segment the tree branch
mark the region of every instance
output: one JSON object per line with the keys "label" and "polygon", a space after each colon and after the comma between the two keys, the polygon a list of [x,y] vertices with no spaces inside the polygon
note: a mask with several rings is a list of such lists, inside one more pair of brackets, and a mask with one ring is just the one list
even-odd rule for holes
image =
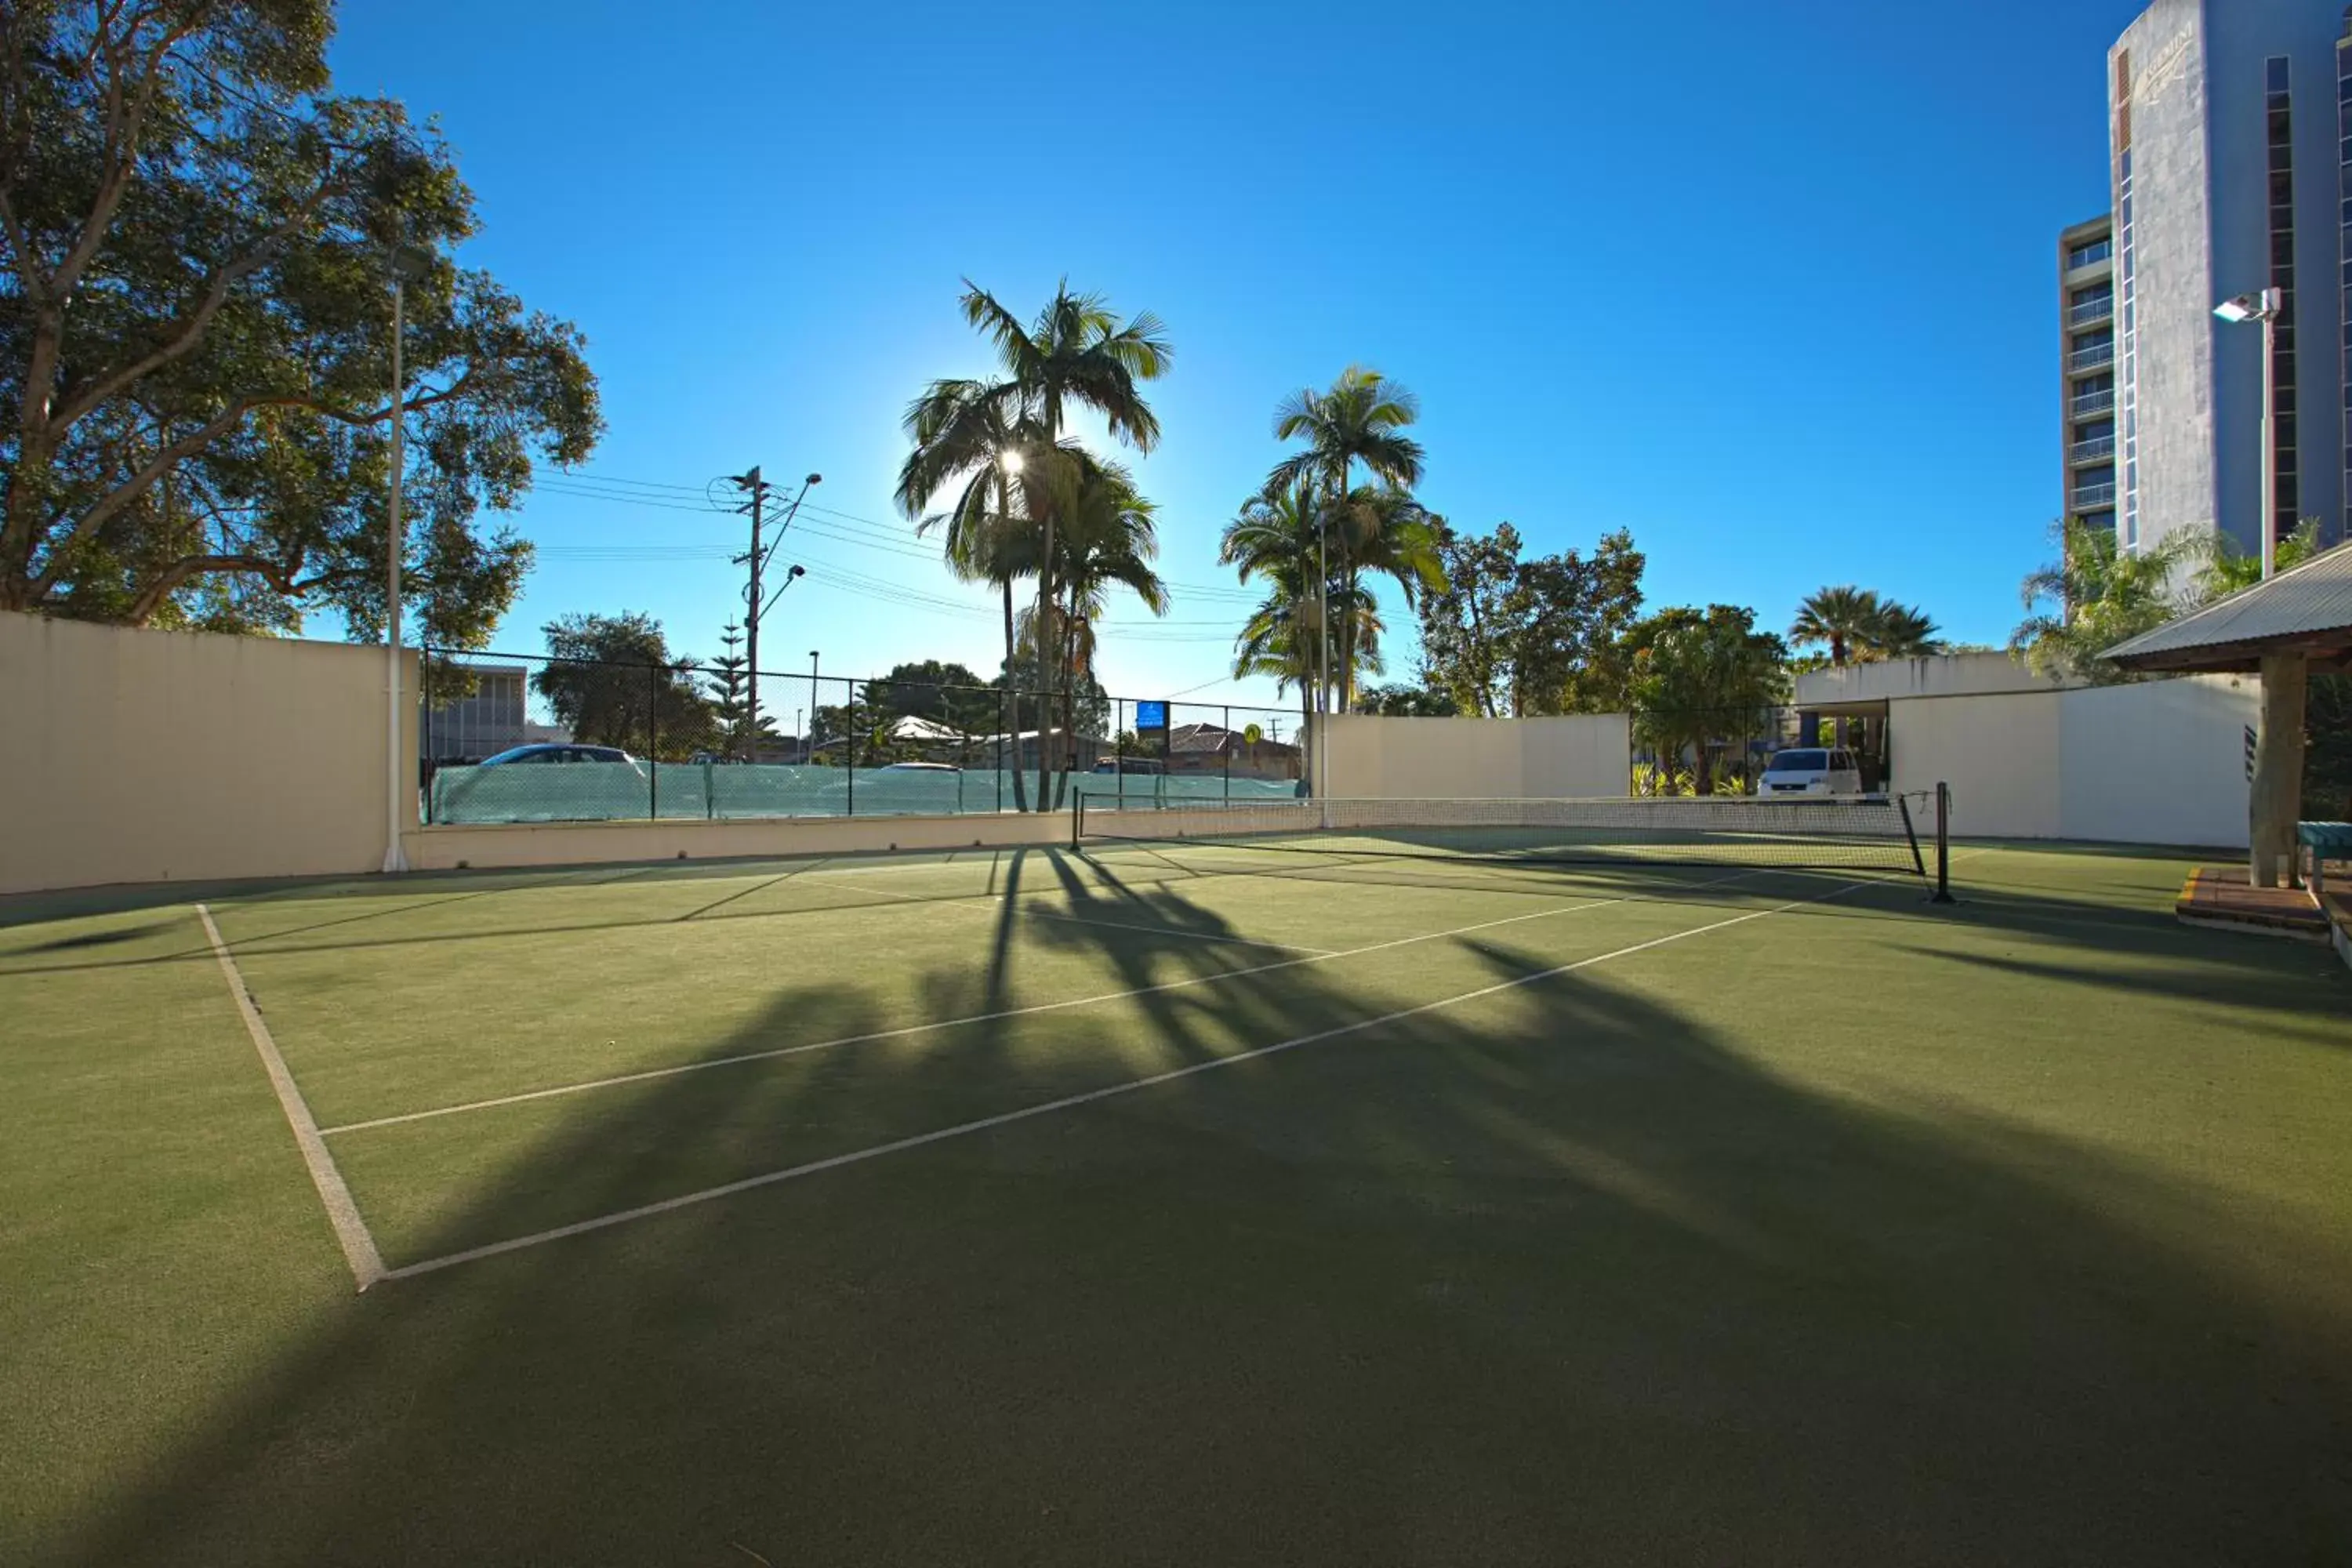
{"label": "tree branch", "polygon": [[53,414],[50,422],[54,432],[62,432],[140,378],[191,352],[201,341],[205,331],[236,284],[283,252],[298,227],[314,215],[331,189],[338,170],[331,166],[303,202],[244,256],[215,271],[197,307],[166,329],[166,340],[146,356],[93,380]]}

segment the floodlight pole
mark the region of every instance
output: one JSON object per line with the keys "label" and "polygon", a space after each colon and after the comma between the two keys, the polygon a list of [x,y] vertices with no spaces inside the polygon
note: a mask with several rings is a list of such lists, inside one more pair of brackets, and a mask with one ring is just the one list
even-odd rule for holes
{"label": "floodlight pole", "polygon": [[2276,440],[2275,326],[2282,301],[2281,290],[2274,288],[2263,289],[2261,319],[2263,329],[2260,554],[2262,577],[2265,582],[2274,574],[2275,557],[2277,463]]}
{"label": "floodlight pole", "polygon": [[402,803],[404,778],[415,778],[415,763],[402,755],[402,558],[405,545],[402,505],[404,477],[404,380],[403,356],[404,328],[404,281],[424,276],[432,260],[427,253],[404,246],[395,247],[389,258],[393,307],[391,353],[391,434],[387,506],[386,615],[387,646],[387,842],[382,870],[388,875],[408,870],[402,837],[404,822]]}
{"label": "floodlight pole", "polygon": [[2257,292],[2238,296],[2214,308],[2214,315],[2233,325],[2256,321],[2263,326],[2259,545],[2262,579],[2268,580],[2275,571],[2276,453],[2274,433],[2276,426],[2275,328],[2284,309],[2283,290],[2270,286]]}

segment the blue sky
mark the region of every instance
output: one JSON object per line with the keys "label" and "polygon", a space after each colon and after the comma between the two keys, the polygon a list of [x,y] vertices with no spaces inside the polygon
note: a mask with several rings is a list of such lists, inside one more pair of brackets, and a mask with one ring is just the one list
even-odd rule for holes
{"label": "blue sky", "polygon": [[[345,90],[386,92],[438,119],[478,197],[483,230],[463,257],[586,332],[612,429],[586,473],[602,489],[680,504],[624,505],[551,477],[518,518],[542,557],[497,646],[537,652],[541,623],[564,611],[650,611],[682,651],[708,655],[740,603],[740,521],[703,511],[702,487],[757,461],[772,478],[825,475],[779,557],[811,566],[769,622],[762,666],[859,675],[929,656],[994,672],[1002,637],[986,591],[958,585],[891,510],[903,406],[929,378],[988,367],[954,300],[966,274],[1026,313],[1061,278],[1166,320],[1178,357],[1153,395],[1166,438],[1138,471],[1162,510],[1162,562],[1176,604],[1163,623],[1128,605],[1107,626],[1101,676],[1114,693],[1270,700],[1270,687],[1223,681],[1245,598],[1214,563],[1217,532],[1280,454],[1269,420],[1280,395],[1366,362],[1420,394],[1428,504],[1467,530],[1509,520],[1542,552],[1628,527],[1648,556],[1651,605],[1734,601],[1783,627],[1802,593],[1851,580],[1922,605],[1957,638],[2003,640],[2057,502],[2053,247],[2057,228],[2105,208],[2103,58],[2137,0],[1981,0],[1960,10],[1862,0],[1654,5],[786,5],[703,0],[671,7],[575,0],[560,8],[427,0],[346,0],[333,60]],[[1391,675],[1411,673],[1410,617],[1394,613]]]}

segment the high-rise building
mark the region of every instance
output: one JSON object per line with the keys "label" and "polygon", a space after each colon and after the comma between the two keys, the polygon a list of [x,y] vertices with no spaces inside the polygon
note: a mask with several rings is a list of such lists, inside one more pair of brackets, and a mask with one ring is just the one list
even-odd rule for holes
{"label": "high-rise building", "polygon": [[2065,515],[2096,526],[2112,528],[2116,524],[2117,464],[2113,230],[2111,217],[2105,215],[2062,232],[2058,255],[2062,380],[2062,465]]}
{"label": "high-rise building", "polygon": [[[2066,244],[2068,513],[2099,518],[2096,404],[2112,400],[2112,518],[2125,549],[2144,549],[2183,531],[2221,531],[2252,553],[2266,524],[2280,537],[2313,516],[2329,541],[2345,539],[2352,456],[2352,56],[2343,0],[2156,0],[2119,37],[2107,58],[2112,195],[2105,280],[2088,270],[2098,226],[2077,226],[2086,266],[2079,286],[2071,280],[2074,245]],[[2274,333],[2276,491],[2273,517],[2261,520],[2263,330],[2216,319],[2215,304],[2274,286],[2284,298]],[[2097,331],[2092,318],[2102,291],[2112,312],[2109,372],[2074,369],[2098,351],[2075,334]]]}

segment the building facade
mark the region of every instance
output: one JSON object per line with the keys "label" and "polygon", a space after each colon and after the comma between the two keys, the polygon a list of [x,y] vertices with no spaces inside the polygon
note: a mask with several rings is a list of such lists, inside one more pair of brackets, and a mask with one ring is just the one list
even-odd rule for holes
{"label": "building facade", "polygon": [[539,737],[526,719],[526,669],[522,665],[474,664],[465,667],[474,679],[471,693],[445,701],[428,700],[420,729],[420,750],[425,760],[441,763],[475,763]]}
{"label": "building facade", "polygon": [[2109,215],[2063,230],[2058,247],[2061,384],[2062,486],[2065,514],[2099,528],[2116,526],[2117,463],[2113,226]]}
{"label": "building facade", "polygon": [[[2316,518],[2326,541],[2345,539],[2352,442],[2347,381],[2352,379],[2352,63],[2342,0],[2157,0],[2124,32],[2107,57],[2112,210],[2108,237],[2111,382],[2073,373],[2075,342],[2068,337],[2068,514],[2112,521],[2124,549],[2146,550],[2183,532],[2223,532],[2245,553],[2258,551],[2263,528],[2284,537],[2302,518]],[[2269,437],[2277,486],[2272,517],[2262,512],[2263,331],[2215,318],[2215,304],[2268,288],[2280,289],[2284,303],[2275,329],[2276,420]],[[2089,412],[2104,389],[2113,403],[2110,506],[2096,506],[2100,428]]]}

